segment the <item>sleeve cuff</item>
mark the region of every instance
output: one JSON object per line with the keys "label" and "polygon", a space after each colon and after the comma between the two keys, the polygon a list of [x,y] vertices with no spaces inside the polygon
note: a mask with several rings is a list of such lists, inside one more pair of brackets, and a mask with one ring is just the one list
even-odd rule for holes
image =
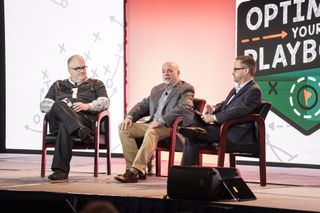
{"label": "sleeve cuff", "polygon": [[166,122],[161,118],[159,118],[158,121],[162,126],[165,125]]}

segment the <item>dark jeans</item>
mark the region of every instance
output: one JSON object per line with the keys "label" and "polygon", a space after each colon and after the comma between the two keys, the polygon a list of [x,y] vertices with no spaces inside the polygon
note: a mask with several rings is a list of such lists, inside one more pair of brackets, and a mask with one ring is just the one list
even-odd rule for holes
{"label": "dark jeans", "polygon": [[86,126],[93,131],[94,124],[92,120],[82,113],[77,113],[72,109],[65,103],[60,101],[56,101],[53,105],[49,113],[48,112],[48,117],[50,133],[57,135],[54,154],[51,169],[54,171],[59,169],[65,172],[69,173],[70,169],[70,163],[72,156],[72,151],[73,141],[71,136],[75,131],[84,126]]}

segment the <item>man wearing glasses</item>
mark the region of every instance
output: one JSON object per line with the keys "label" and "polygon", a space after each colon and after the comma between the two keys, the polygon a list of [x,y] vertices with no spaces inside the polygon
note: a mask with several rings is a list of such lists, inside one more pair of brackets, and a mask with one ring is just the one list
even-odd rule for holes
{"label": "man wearing glasses", "polygon": [[44,99],[40,104],[40,108],[41,112],[48,113],[49,129],[50,133],[57,136],[53,160],[51,168],[54,173],[47,177],[51,180],[59,180],[68,179],[68,175],[70,170],[70,163],[72,155],[72,144],[74,140],[82,141],[87,143],[91,142],[91,136],[93,133],[94,121],[97,113],[108,108],[109,106],[109,99],[104,85],[102,81],[95,79],[88,78],[86,69],[87,67],[83,58],[78,55],[73,55],[67,60],[68,70],[70,77],[64,80],[57,80],[50,88]]}
{"label": "man wearing glasses", "polygon": [[[206,105],[206,111],[203,115],[186,109],[183,113],[183,127],[179,130],[182,135],[186,137],[181,164],[184,165],[196,165],[199,152],[199,143],[203,143],[210,144],[219,142],[220,125],[227,120],[234,119],[253,113],[261,103],[261,90],[254,80],[254,76],[256,72],[256,61],[250,56],[238,56],[235,60],[232,74],[236,85],[230,92],[224,101],[215,105]],[[248,122],[233,126],[228,133],[228,138],[229,136],[232,143],[240,145],[243,138],[252,136],[253,122]]]}

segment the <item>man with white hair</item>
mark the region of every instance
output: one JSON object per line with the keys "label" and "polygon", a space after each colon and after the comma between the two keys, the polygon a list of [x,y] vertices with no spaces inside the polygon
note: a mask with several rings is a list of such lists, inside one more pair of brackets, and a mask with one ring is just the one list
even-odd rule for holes
{"label": "man with white hair", "polygon": [[[123,121],[119,124],[119,134],[123,149],[123,152],[126,163],[126,173],[115,176],[114,179],[123,183],[133,183],[138,182],[139,179],[146,179],[146,170],[147,164],[151,158],[157,146],[158,141],[169,137],[172,124],[176,118],[180,115],[183,110],[187,108],[193,108],[194,90],[193,86],[179,79],[180,72],[179,67],[175,62],[165,62],[162,67],[162,75],[164,83],[158,85],[152,88],[150,95],[134,106]],[[145,116],[150,116],[149,122],[144,123],[137,123],[136,121]],[[144,138],[140,149],[138,149],[135,138]]]}

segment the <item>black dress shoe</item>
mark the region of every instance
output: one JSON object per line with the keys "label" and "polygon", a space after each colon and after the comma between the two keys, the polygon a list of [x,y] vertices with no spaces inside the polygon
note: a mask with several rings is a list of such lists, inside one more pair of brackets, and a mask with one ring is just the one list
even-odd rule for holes
{"label": "black dress shoe", "polygon": [[54,180],[63,180],[68,179],[68,173],[65,172],[60,170],[56,170],[58,171],[54,171],[54,173],[53,173],[47,177],[49,178],[47,179]]}
{"label": "black dress shoe", "polygon": [[132,171],[128,170],[128,172],[127,172],[122,175],[118,175],[114,177],[114,179],[122,183],[137,183],[139,178],[138,179],[138,175],[134,174]]}
{"label": "black dress shoe", "polygon": [[190,126],[188,127],[180,127],[178,131],[184,136],[188,138],[195,139],[200,139],[204,138],[204,137],[207,133],[208,132],[204,129],[200,127]]}
{"label": "black dress shoe", "polygon": [[75,131],[71,136],[73,140],[78,142],[82,141],[87,142],[85,143],[92,141],[89,139],[91,139],[90,135],[92,132],[88,127],[84,126],[80,128]]}

